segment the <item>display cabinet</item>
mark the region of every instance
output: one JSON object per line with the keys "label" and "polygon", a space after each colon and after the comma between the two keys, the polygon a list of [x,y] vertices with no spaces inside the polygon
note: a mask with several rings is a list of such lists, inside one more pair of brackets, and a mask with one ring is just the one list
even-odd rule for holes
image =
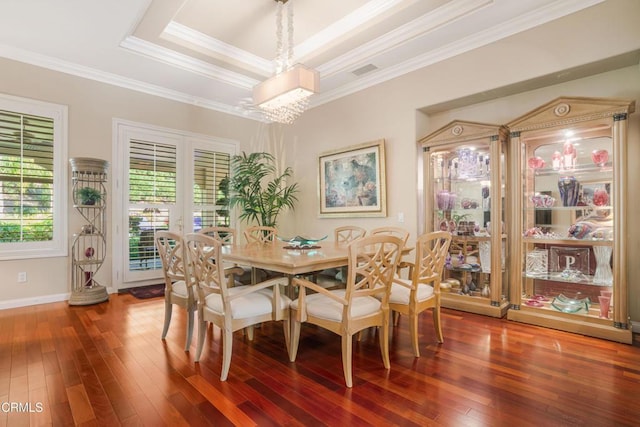
{"label": "display cabinet", "polygon": [[507,147],[508,132],[505,127],[462,121],[455,121],[418,141],[423,149],[423,175],[425,194],[425,231],[442,230],[450,231],[453,236],[441,286],[441,306],[496,317],[504,317],[509,306],[508,269],[508,241],[505,229],[507,215],[504,208],[505,196],[508,192],[505,169],[505,151]]}
{"label": "display cabinet", "polygon": [[513,246],[517,254],[513,259],[510,279],[512,304],[507,319],[628,343],[633,342],[627,307],[625,218],[632,212],[624,212],[626,196],[626,151],[627,117],[634,109],[634,103],[615,99],[583,98],[559,98],[515,120],[508,125],[511,132],[510,162],[513,166],[510,179],[513,184],[512,210],[514,214],[511,230]]}
{"label": "display cabinet", "polygon": [[105,261],[106,253],[106,187],[108,162],[99,159],[85,158],[71,158],[70,162],[72,171],[72,194],[74,207],[82,216],[85,223],[81,228],[80,232],[73,235],[72,254],[72,269],[71,273],[72,283],[72,288],[69,305],[88,305],[102,302],[109,299],[106,287],[98,283],[95,276]]}

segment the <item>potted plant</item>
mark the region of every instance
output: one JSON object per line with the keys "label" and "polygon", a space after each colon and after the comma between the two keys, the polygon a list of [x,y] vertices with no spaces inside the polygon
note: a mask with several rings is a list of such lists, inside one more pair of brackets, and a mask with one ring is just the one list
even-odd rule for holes
{"label": "potted plant", "polygon": [[248,222],[254,221],[260,226],[276,227],[278,216],[282,210],[288,208],[293,209],[297,199],[296,194],[298,190],[297,183],[287,185],[287,179],[291,177],[292,173],[291,167],[287,167],[282,174],[278,175],[275,163],[275,158],[270,153],[262,152],[248,154],[244,153],[233,156],[231,160],[232,173],[229,183],[230,196],[228,205],[232,208],[238,205],[242,211],[239,216],[240,220]]}
{"label": "potted plant", "polygon": [[82,205],[94,205],[102,200],[102,195],[100,191],[94,188],[90,187],[81,187],[77,192],[78,197],[80,200]]}

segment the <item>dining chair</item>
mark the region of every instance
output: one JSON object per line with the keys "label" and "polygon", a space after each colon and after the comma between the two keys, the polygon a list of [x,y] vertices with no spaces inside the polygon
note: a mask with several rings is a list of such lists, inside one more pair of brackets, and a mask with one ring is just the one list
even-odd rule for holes
{"label": "dining chair", "polygon": [[[185,236],[186,258],[191,268],[187,269],[187,277],[193,275],[198,295],[198,340],[195,361],[199,362],[202,353],[208,322],[218,326],[222,332],[222,366],[220,380],[225,382],[229,372],[232,354],[233,332],[257,324],[269,321],[282,321],[286,344],[288,350],[290,341],[289,304],[291,300],[279,288],[288,284],[288,279],[283,277],[271,279],[254,285],[228,287],[224,275],[222,250],[222,244],[212,237],[199,233],[190,233]],[[252,335],[247,338],[252,341]]]}
{"label": "dining chair", "polygon": [[443,338],[440,315],[440,302],[441,298],[440,285],[445,262],[452,237],[449,232],[440,231],[423,234],[417,238],[415,250],[415,262],[409,264],[409,279],[403,279],[397,276],[393,280],[389,297],[389,308],[397,319],[396,313],[409,316],[412,345],[415,357],[420,357],[418,338],[418,320],[420,313],[430,308],[433,312],[433,322],[438,342],[443,343]]}
{"label": "dining chair", "polygon": [[[253,226],[244,230],[244,237],[247,244],[266,244],[275,245],[277,241],[277,229],[273,227],[263,226]],[[270,276],[270,273],[265,270],[252,267],[251,270],[251,284],[255,284],[256,282],[264,280]]]}
{"label": "dining chair", "polygon": [[[395,236],[399,238],[403,241],[403,247],[406,245],[410,236],[410,232],[403,228],[391,226],[383,226],[371,230],[369,235],[390,235]],[[400,274],[404,269],[408,268],[408,264],[401,258],[398,263],[397,273]]]}
{"label": "dining chair", "polygon": [[[208,227],[204,227],[197,232],[201,234],[207,235],[219,241],[223,246],[228,245],[232,245],[236,243],[236,233],[235,229],[229,227],[215,226],[210,226]],[[225,276],[229,278],[228,283],[229,286],[234,286],[236,278],[241,283],[244,281],[250,280],[251,269],[247,267],[243,267],[235,264],[230,266],[225,267]]]}
{"label": "dining chair", "polygon": [[410,235],[410,232],[407,230],[399,227],[389,226],[385,226],[372,229],[369,234],[372,235],[391,235],[399,238],[403,241],[403,246],[406,245]]}
{"label": "dining chair", "polygon": [[[389,313],[388,300],[390,287],[402,246],[402,241],[394,236],[370,236],[353,241],[348,248],[348,275],[346,289],[328,290],[310,281],[298,277],[293,279],[293,285],[299,286],[299,297],[291,303],[292,332],[289,355],[292,362],[296,359],[299,342],[301,323],[307,322],[324,328],[342,337],[342,362],[346,387],[352,387],[352,357],[353,335],[366,328],[379,326],[381,331],[379,338],[382,357],[385,368],[390,370],[389,351]],[[307,295],[308,290],[316,292]]]}
{"label": "dining chair", "polygon": [[[346,282],[346,277],[347,267],[340,267],[331,269],[324,270],[314,275],[313,281],[317,283],[323,283],[323,287],[327,289],[333,289],[343,287]],[[353,241],[366,235],[367,231],[362,227],[350,225],[334,228],[334,240],[337,245],[347,245]]]}
{"label": "dining chair", "polygon": [[236,233],[235,229],[229,227],[215,226],[210,226],[208,227],[204,227],[198,231],[198,233],[207,235],[214,238],[219,241],[224,245],[233,244],[237,243],[236,240]]}
{"label": "dining chair", "polygon": [[155,244],[161,261],[165,284],[164,300],[165,306],[165,312],[162,339],[165,339],[168,331],[172,316],[173,305],[177,305],[187,311],[187,330],[185,346],[185,351],[188,351],[191,343],[193,331],[194,317],[194,313],[196,309],[196,300],[191,280],[187,280],[185,272],[184,247],[184,240],[181,234],[169,231],[156,231],[155,236]]}
{"label": "dining chair", "polygon": [[244,236],[247,243],[275,244],[277,240],[277,229],[273,227],[263,226],[253,226],[244,230]]}
{"label": "dining chair", "polygon": [[338,227],[334,229],[334,239],[337,244],[348,244],[357,239],[365,236],[367,232],[364,228],[357,226],[350,225],[348,226],[344,226]]}

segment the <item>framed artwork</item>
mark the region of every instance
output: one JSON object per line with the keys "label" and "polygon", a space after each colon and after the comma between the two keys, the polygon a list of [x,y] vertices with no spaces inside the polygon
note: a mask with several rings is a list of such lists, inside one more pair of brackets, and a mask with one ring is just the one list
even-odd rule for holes
{"label": "framed artwork", "polygon": [[384,139],[323,153],[319,157],[319,183],[320,217],[386,217],[386,186]]}

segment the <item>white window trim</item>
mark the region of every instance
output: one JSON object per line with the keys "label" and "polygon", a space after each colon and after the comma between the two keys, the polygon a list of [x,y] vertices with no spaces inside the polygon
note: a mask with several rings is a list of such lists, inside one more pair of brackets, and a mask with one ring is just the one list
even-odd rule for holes
{"label": "white window trim", "polygon": [[67,106],[8,95],[0,94],[0,108],[4,110],[50,118],[54,119],[54,161],[53,166],[54,170],[53,231],[53,240],[43,242],[22,242],[0,243],[0,260],[10,260],[51,257],[63,257],[68,256],[68,221],[70,205],[68,198],[68,110]]}

